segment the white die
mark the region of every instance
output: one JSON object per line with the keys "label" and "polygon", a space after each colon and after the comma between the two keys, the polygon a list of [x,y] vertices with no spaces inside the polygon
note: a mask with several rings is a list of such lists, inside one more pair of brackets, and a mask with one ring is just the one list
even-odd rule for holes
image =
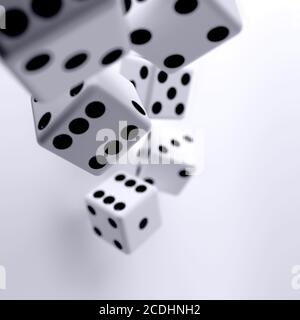
{"label": "white die", "polygon": [[158,194],[156,188],[135,177],[123,172],[118,172],[106,180],[98,187],[88,194],[86,198],[86,203],[90,216],[92,225],[96,234],[125,253],[131,253],[152,235],[161,226],[161,221],[158,200]]}
{"label": "white die", "polygon": [[127,16],[129,21],[131,42],[134,50],[163,70],[170,72],[176,71],[184,66],[189,64],[216,47],[235,36],[241,31],[242,26],[240,17],[235,0],[148,0],[138,2],[130,9]]}
{"label": "white die", "polygon": [[155,74],[155,66],[146,60],[136,55],[128,55],[122,60],[121,67],[121,71],[122,75],[126,77],[133,84],[137,91],[146,109],[147,109],[151,94],[152,86]]}
{"label": "white die", "polygon": [[119,171],[123,171],[135,176],[137,176],[138,173],[140,169],[139,170],[140,162],[140,150],[142,149],[146,142],[148,138],[148,134],[144,136],[131,148],[131,149],[121,157],[120,158],[118,163],[109,172],[110,174],[113,170],[115,172]]}
{"label": "white die", "polygon": [[140,158],[140,165],[137,174],[140,178],[151,184],[155,185],[160,190],[175,195],[179,194],[183,189],[196,171],[196,167],[197,155],[195,139],[191,134],[180,129],[164,126],[154,125],[148,137],[148,142],[143,146],[139,152]]}
{"label": "white die", "polygon": [[106,71],[73,89],[62,97],[50,102],[42,103],[33,98],[32,103],[37,139],[40,145],[52,152],[94,175],[101,175],[125,153],[150,130],[151,123],[134,88],[129,81],[119,74],[112,71]]}
{"label": "white die", "polygon": [[148,105],[147,103],[149,117],[159,119],[180,119],[184,117],[187,107],[190,95],[193,73],[192,68],[186,67],[172,74],[168,74],[163,71],[156,70],[151,96]]}
{"label": "white die", "polygon": [[191,90],[193,75],[193,70],[189,67],[183,68],[175,73],[169,74],[157,68],[152,64],[143,58],[136,56],[128,56],[122,60],[121,72],[125,77],[133,83],[148,112],[149,117],[155,119],[180,119],[184,117],[187,107]]}
{"label": "white die", "polygon": [[40,100],[51,100],[55,98],[99,71],[103,70],[117,60],[127,52],[129,47],[126,22],[124,18],[122,7],[118,0],[93,0],[89,1],[57,0],[46,1],[38,0],[4,0],[0,3],[6,7],[6,16],[7,28],[0,33],[0,54],[7,65],[36,98]]}

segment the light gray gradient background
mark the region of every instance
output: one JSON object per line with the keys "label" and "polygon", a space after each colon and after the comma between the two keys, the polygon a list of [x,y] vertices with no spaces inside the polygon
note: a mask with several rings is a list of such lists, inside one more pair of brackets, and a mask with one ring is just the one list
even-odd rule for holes
{"label": "light gray gradient background", "polygon": [[184,122],[191,127],[206,128],[206,165],[204,174],[194,179],[179,197],[161,195],[161,205],[164,224],[160,231],[135,253],[128,257],[93,236],[83,202],[84,195],[102,180],[98,177],[93,177],[38,146],[35,138],[29,95],[1,65],[0,72],[1,115],[0,120],[1,153],[0,174],[0,264],[7,268],[7,291],[0,291],[0,299],[16,298],[85,299],[152,299],[267,298],[300,298],[300,292],[291,289],[291,267],[300,263],[300,112],[300,5],[298,0],[241,0],[244,23],[243,33],[237,38],[201,59],[197,65],[198,76],[190,109]]}

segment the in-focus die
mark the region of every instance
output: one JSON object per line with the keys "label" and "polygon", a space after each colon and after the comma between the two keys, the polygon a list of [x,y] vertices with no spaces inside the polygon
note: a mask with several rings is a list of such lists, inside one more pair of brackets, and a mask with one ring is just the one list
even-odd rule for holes
{"label": "in-focus die", "polygon": [[183,118],[186,112],[191,90],[193,75],[193,70],[189,67],[183,68],[176,72],[168,75],[165,71],[162,71],[146,60],[138,56],[130,55],[123,59],[121,69],[122,74],[133,83],[148,112],[149,117],[155,119],[179,119]]}
{"label": "in-focus die", "polygon": [[235,0],[149,0],[136,2],[129,11],[127,15],[130,27],[130,35],[134,50],[163,70],[170,72],[176,71],[177,69],[189,64],[216,47],[235,36],[241,31],[242,24]]}
{"label": "in-focus die", "polygon": [[136,91],[130,82],[119,74],[112,71],[106,71],[81,84],[54,101],[44,103],[32,98],[32,104],[38,143],[43,147],[94,175],[101,175],[125,153],[150,130],[151,124],[148,118]]}
{"label": "in-focus die", "polygon": [[140,165],[137,174],[139,177],[147,182],[155,185],[160,190],[175,195],[180,193],[194,174],[196,171],[198,157],[196,147],[195,138],[189,133],[180,129],[157,125],[154,125],[148,137],[148,140],[139,151],[140,161]]}
{"label": "in-focus die", "polygon": [[33,96],[41,100],[51,100],[77,85],[92,75],[104,69],[116,61],[128,51],[129,44],[127,27],[123,12],[123,8],[119,0],[92,0],[88,1],[60,0],[45,1],[41,0],[4,0],[0,3],[6,8],[6,29],[0,31],[0,54],[7,65],[29,90]]}
{"label": "in-focus die", "polygon": [[86,200],[87,207],[90,214],[92,225],[96,234],[125,253],[131,253],[154,233],[158,229],[161,224],[160,214],[158,200],[158,194],[156,188],[134,176],[121,172],[117,172],[102,183],[102,184],[87,195]]}

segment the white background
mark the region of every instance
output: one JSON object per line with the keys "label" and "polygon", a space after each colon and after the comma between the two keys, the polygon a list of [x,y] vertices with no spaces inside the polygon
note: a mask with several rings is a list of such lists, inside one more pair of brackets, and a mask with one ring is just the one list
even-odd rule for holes
{"label": "white background", "polygon": [[291,288],[291,267],[300,263],[300,21],[300,0],[245,0],[241,2],[245,29],[239,37],[201,59],[198,64],[198,77],[190,109],[185,124],[206,130],[206,167],[203,175],[194,179],[180,197],[161,196],[161,204],[164,223],[162,229],[132,256],[124,255],[95,237],[91,230],[83,202],[84,195],[101,181],[37,146],[35,138],[29,96],[6,70],[1,67],[0,74],[1,115],[0,122],[1,151],[0,182],[0,264],[5,266],[7,274],[7,291],[0,291],[0,299],[15,298],[121,299],[174,298],[283,298],[300,299],[300,292]]}

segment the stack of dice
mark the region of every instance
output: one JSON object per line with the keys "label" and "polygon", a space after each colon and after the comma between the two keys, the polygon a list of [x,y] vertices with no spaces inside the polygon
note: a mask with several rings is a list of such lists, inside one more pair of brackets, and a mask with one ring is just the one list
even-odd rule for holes
{"label": "stack of dice", "polygon": [[[109,172],[110,167],[118,168],[118,163],[122,157],[133,153],[137,160],[134,166],[134,173],[115,171],[86,197],[86,203],[95,233],[123,252],[130,253],[153,234],[161,224],[158,199],[159,191],[177,195],[181,192],[197,166],[186,156],[194,148],[195,138],[185,130],[168,130],[166,125],[154,122],[162,119],[179,121],[186,113],[194,74],[190,64],[202,56],[238,34],[241,29],[241,21],[235,0],[100,0],[81,1],[75,0],[3,0],[2,4],[6,10],[6,29],[0,31],[0,54],[4,63],[30,92],[37,140],[41,146],[93,175],[102,175]],[[117,72],[117,62],[121,62],[121,72]]]}

